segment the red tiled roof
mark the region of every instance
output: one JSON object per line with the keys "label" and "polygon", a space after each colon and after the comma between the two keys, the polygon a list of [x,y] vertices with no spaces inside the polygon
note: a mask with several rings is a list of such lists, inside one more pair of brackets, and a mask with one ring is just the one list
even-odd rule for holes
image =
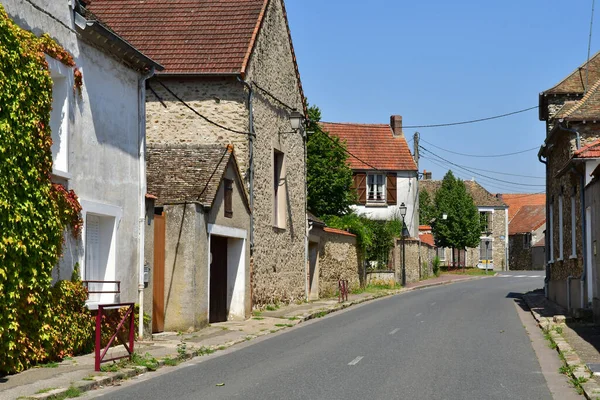
{"label": "red tiled roof", "polygon": [[546,193],[517,193],[515,194],[502,194],[502,200],[509,206],[508,213],[508,219],[509,223],[521,208],[526,205],[546,205]]}
{"label": "red tiled roof", "polygon": [[88,0],[88,10],[143,53],[163,65],[166,73],[190,73],[203,74],[244,73],[269,0]]}
{"label": "red tiled roof", "polygon": [[433,228],[429,225],[419,225],[419,231],[429,231]]}
{"label": "red tiled roof", "polygon": [[577,94],[584,93],[586,84],[589,81],[590,86],[600,79],[600,51],[590,58],[589,62],[589,72],[586,67],[587,61],[585,62],[567,77],[553,87],[545,91],[544,94]]}
{"label": "red tiled roof", "polygon": [[509,235],[512,235],[522,233],[528,233],[537,229],[546,222],[545,211],[545,205],[526,205],[520,208],[520,209],[511,221],[509,225]]}
{"label": "red tiled roof", "polygon": [[600,158],[600,139],[599,139],[579,149],[574,152],[573,158]]}
{"label": "red tiled roof", "polygon": [[429,233],[420,233],[419,235],[420,241],[431,246],[435,247],[434,237],[433,234]]}
{"label": "red tiled roof", "polygon": [[346,231],[334,228],[326,227],[325,227],[322,229],[326,232],[343,235],[354,237],[356,237],[356,235]]}
{"label": "red tiled roof", "polygon": [[404,137],[394,137],[391,127],[385,124],[366,124],[344,123],[333,123],[321,122],[322,129],[346,142],[348,152],[358,157],[361,161],[350,155],[348,159],[351,168],[355,170],[369,170],[373,167],[383,170],[390,171],[418,171],[406,141]]}

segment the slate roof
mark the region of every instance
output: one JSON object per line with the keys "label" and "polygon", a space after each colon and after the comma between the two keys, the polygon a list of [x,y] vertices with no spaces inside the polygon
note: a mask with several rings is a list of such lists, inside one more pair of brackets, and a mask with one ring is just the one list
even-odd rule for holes
{"label": "slate roof", "polygon": [[[504,202],[489,192],[478,183],[476,181],[466,180],[464,181],[467,192],[473,197],[474,202],[477,207],[497,207],[506,208],[507,206]],[[433,197],[441,186],[442,180],[427,180],[419,180],[419,191],[423,190],[429,192]]]}
{"label": "slate roof", "polygon": [[88,9],[103,22],[107,24],[117,33],[122,36],[142,52],[162,64],[168,73],[239,73],[244,72],[269,0],[93,0],[88,0]]}
{"label": "slate roof", "polygon": [[568,121],[600,120],[600,79],[591,86],[589,90],[580,101],[567,101],[559,111],[555,114],[554,119],[562,119]]}
{"label": "slate roof", "polygon": [[236,171],[238,167],[232,146],[212,145],[173,145],[155,144],[147,147],[147,181],[148,191],[152,193],[158,198],[156,205],[190,203],[199,203],[206,207],[211,207],[228,164],[233,159]]}
{"label": "slate roof", "polygon": [[[555,86],[543,92],[545,94],[581,94],[585,92],[586,78],[586,69],[587,61],[586,61],[574,71]],[[590,86],[600,80],[600,51],[591,57],[589,61],[589,69],[587,81],[589,81]]]}
{"label": "slate roof", "polygon": [[517,193],[515,194],[502,194],[502,198],[503,202],[507,204],[509,208],[508,211],[508,217],[509,223],[519,210],[522,207],[526,205],[546,205],[546,193]]}
{"label": "slate roof", "polygon": [[391,126],[384,124],[331,123],[325,122],[320,122],[322,129],[346,142],[348,152],[358,157],[361,161],[351,155],[348,159],[350,166],[353,170],[370,170],[374,167],[386,171],[418,171],[405,138],[401,137],[394,137]]}
{"label": "slate roof", "polygon": [[522,233],[529,233],[541,227],[546,222],[545,211],[545,204],[543,205],[526,205],[520,208],[519,210],[509,223],[509,235],[512,235]]}
{"label": "slate roof", "polygon": [[573,158],[600,158],[600,139],[599,139],[579,149],[574,152]]}

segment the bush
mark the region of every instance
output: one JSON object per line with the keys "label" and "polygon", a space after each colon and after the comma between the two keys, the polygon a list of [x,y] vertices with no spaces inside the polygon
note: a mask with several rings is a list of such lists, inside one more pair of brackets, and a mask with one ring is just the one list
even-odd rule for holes
{"label": "bush", "polygon": [[435,256],[433,260],[433,272],[436,277],[437,277],[440,275],[440,271],[441,261],[438,256]]}

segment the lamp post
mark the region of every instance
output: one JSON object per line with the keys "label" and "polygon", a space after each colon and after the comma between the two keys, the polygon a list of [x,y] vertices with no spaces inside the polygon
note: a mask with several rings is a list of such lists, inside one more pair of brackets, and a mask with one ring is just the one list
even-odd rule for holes
{"label": "lamp post", "polygon": [[486,261],[485,270],[486,276],[488,273],[488,269],[489,261],[488,250],[490,241],[488,240],[485,241],[486,251]]}
{"label": "lamp post", "polygon": [[405,228],[404,230],[405,222],[405,218],[407,210],[407,208],[404,203],[401,203],[400,207],[399,207],[401,218],[402,216],[402,286],[406,286],[405,265]]}

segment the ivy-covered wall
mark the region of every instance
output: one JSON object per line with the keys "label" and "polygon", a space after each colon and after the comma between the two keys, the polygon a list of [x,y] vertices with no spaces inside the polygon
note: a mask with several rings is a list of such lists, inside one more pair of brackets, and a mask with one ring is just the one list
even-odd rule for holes
{"label": "ivy-covered wall", "polygon": [[51,273],[61,254],[64,230],[69,228],[76,237],[81,229],[80,206],[74,193],[51,183],[50,176],[52,165],[50,118],[52,95],[52,83],[45,58],[45,53],[69,66],[74,66],[73,57],[46,35],[39,37],[22,29],[11,20],[0,4],[0,269],[0,355],[0,373],[18,372],[33,364],[44,361],[57,352],[55,346],[57,337],[56,322],[63,318],[53,306]]}

